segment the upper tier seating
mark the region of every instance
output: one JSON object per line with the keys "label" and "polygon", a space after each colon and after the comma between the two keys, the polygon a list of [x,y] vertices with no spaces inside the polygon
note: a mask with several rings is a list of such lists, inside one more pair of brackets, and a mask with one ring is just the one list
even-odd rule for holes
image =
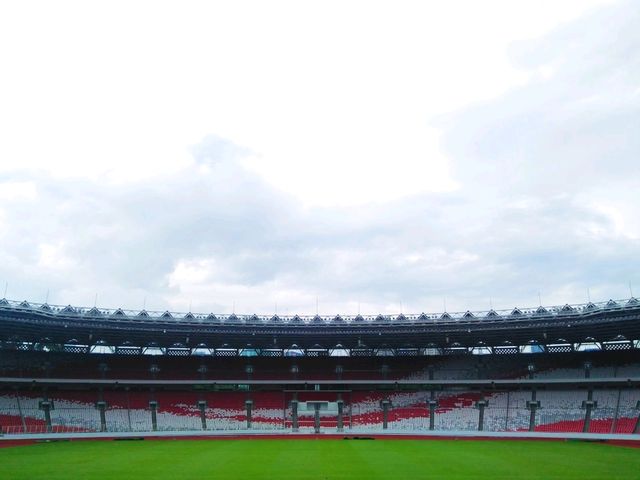
{"label": "upper tier seating", "polygon": [[139,355],[133,356],[92,354],[88,355],[66,353],[24,352],[5,355],[0,366],[0,376],[30,378],[79,378],[185,380],[209,379],[256,380],[280,379],[285,380],[349,380],[412,379],[457,380],[529,378],[528,365],[535,365],[534,379],[585,378],[585,362],[592,365],[589,373],[592,378],[621,378],[640,377],[640,364],[637,351],[616,352],[578,352],[562,354],[501,355],[462,355],[422,357],[259,357],[178,357]]}

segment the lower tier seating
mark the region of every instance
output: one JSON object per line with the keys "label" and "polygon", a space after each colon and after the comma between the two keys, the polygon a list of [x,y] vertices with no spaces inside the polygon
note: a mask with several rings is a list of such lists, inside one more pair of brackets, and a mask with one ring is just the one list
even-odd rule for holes
{"label": "lower tier seating", "polygon": [[[155,429],[174,431],[222,430],[241,430],[250,429],[283,430],[291,427],[293,419],[290,403],[293,398],[293,392],[267,391],[196,392],[124,390],[98,392],[90,391],[53,390],[46,392],[31,390],[5,391],[0,391],[0,427],[3,433],[26,433],[82,431],[150,431],[154,429],[152,405],[155,405]],[[481,399],[487,402],[483,414],[483,431],[525,431],[530,429],[531,413],[526,404],[532,399],[532,392],[523,390],[497,392],[440,391],[435,394],[434,429],[440,431],[479,430],[480,411],[477,404]],[[388,400],[387,426],[390,430],[405,431],[427,430],[431,427],[430,411],[427,403],[431,396],[430,392],[395,392],[367,391],[323,392],[307,391],[296,394],[300,402],[315,401],[336,402],[339,394],[344,403],[344,428],[374,431],[382,429],[384,418],[382,400]],[[581,432],[585,430],[587,390],[538,390],[535,399],[541,403],[534,420],[534,431]],[[591,410],[587,431],[597,433],[633,433],[638,421],[640,390],[634,389],[593,390],[591,400],[596,402]],[[334,410],[320,416],[321,428],[335,429],[339,420]],[[313,429],[314,417],[308,412],[301,412],[297,420],[301,429]],[[50,402],[50,423],[46,418],[42,400]],[[105,402],[104,425],[102,425],[98,402]],[[251,400],[251,417],[249,421],[246,400]]]}

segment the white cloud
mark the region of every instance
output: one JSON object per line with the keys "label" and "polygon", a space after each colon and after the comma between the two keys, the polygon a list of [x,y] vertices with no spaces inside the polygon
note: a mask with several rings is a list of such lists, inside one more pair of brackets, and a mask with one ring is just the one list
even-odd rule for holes
{"label": "white cloud", "polygon": [[31,181],[8,181],[6,182],[0,182],[0,201],[7,203],[22,201],[34,201],[37,197],[37,186]]}
{"label": "white cloud", "polygon": [[620,3],[589,13],[598,2],[465,2],[435,6],[421,3],[325,3],[315,7],[286,4],[188,4],[175,9],[151,4],[110,4],[99,11],[85,4],[44,4],[35,10],[18,4],[0,6],[0,40],[7,48],[6,74],[0,78],[0,200],[0,280],[9,280],[9,296],[39,300],[50,289],[50,302],[92,304],[96,291],[101,305],[146,308],[226,312],[258,312],[314,313],[317,297],[321,314],[437,311],[476,308],[536,304],[539,290],[545,303],[581,302],[588,286],[594,299],[625,295],[627,281],[640,282],[633,259],[638,257],[638,136],[636,11],[634,3]]}
{"label": "white cloud", "polygon": [[17,167],[43,169],[59,177],[86,177],[103,182],[134,182],[158,175],[171,175],[190,165],[189,147],[212,132],[256,153],[248,166],[278,188],[293,194],[309,205],[345,205],[388,200],[426,191],[449,191],[457,186],[439,144],[439,133],[427,125],[431,117],[497,96],[526,81],[531,74],[509,62],[508,50],[513,41],[537,36],[605,1],[556,2],[451,2],[438,4],[419,2],[325,2],[316,6],[297,2],[181,2],[179,6],[154,2],[113,2],[100,7],[79,2],[4,3],[0,11],[0,42],[6,46],[0,87],[1,171]]}
{"label": "white cloud", "polygon": [[67,255],[64,245],[60,244],[49,244],[45,243],[38,246],[39,256],[38,254],[37,268],[45,270],[49,269],[59,271],[60,273],[72,271],[75,265],[73,259]]}

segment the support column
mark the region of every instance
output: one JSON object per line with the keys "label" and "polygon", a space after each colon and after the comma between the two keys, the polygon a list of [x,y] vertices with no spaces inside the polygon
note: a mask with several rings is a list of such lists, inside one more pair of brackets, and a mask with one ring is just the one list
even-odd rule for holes
{"label": "support column", "polygon": [[126,400],[127,406],[127,415],[128,427],[128,431],[133,431],[132,427],[131,414],[130,401],[130,397],[129,393],[130,389],[129,387],[125,387]]}
{"label": "support column", "polygon": [[206,413],[207,404],[206,400],[199,400],[198,402],[198,406],[200,414],[202,429],[203,430],[207,430]]}
{"label": "support column", "polygon": [[98,410],[100,418],[100,431],[102,432],[106,432],[107,430],[106,419],[106,414],[107,404],[104,400],[100,399],[96,402],[96,409]]}
{"label": "support column", "polygon": [[51,433],[52,431],[51,411],[54,407],[53,402],[51,401],[45,396],[39,403],[39,409],[43,411],[44,413],[46,429],[47,433]]}
{"label": "support column", "polygon": [[582,402],[582,408],[585,409],[585,417],[583,429],[583,433],[589,432],[592,413],[592,409],[597,408],[597,401],[593,401],[593,390],[589,388],[588,392],[588,396],[587,400]]}
{"label": "support column", "polygon": [[157,432],[157,412],[158,402],[152,399],[149,403],[149,407],[151,412],[152,430]]}
{"label": "support column", "polygon": [[435,397],[435,391],[431,389],[430,397],[428,401],[427,400],[427,404],[429,411],[429,430],[433,431],[435,428],[435,419],[436,409],[438,405],[438,402]]}
{"label": "support column", "polygon": [[388,399],[384,399],[381,401],[381,405],[383,412],[383,423],[382,427],[383,429],[387,429],[388,425],[388,416],[389,408],[392,402]]}
{"label": "support column", "polygon": [[[107,405],[104,400],[104,396],[103,387],[99,387],[98,392],[98,399],[94,407],[98,410],[100,419],[100,431],[103,432],[107,431],[106,420],[106,413]],[[102,374],[105,375],[107,369],[106,364],[100,364],[99,368]]]}
{"label": "support column", "polygon": [[[613,420],[610,431],[611,434],[615,433],[617,429],[620,411],[620,405],[622,390],[618,388],[618,391],[615,410]],[[614,375],[615,377],[615,373],[614,371]]]}
{"label": "support column", "polygon": [[535,431],[536,421],[536,417],[537,409],[541,407],[540,401],[536,401],[536,392],[535,387],[532,391],[532,396],[530,401],[527,401],[526,405],[530,412],[529,427],[529,431],[531,432]]}
{"label": "support column", "polygon": [[298,419],[298,404],[297,395],[295,392],[292,401],[291,399],[292,421],[292,431],[294,432],[298,432],[299,430]]}
{"label": "support column", "polygon": [[338,394],[337,405],[338,410],[337,421],[337,431],[339,432],[343,432],[344,428],[343,427],[343,411],[344,403],[341,397],[341,394]]}
{"label": "support column", "polygon": [[16,400],[20,417],[23,433],[28,433],[28,431],[26,423],[22,409],[19,392],[18,392],[16,388]]}
{"label": "support column", "polygon": [[477,407],[479,411],[478,424],[478,431],[483,431],[484,425],[484,415],[485,409],[488,405],[488,401],[483,397],[481,397],[476,403],[476,409]]}
{"label": "support column", "polygon": [[319,434],[320,432],[320,404],[321,403],[318,402],[314,403],[314,433]]}
{"label": "support column", "polygon": [[633,433],[640,434],[640,400],[639,400],[636,405],[636,409],[639,411],[638,418],[637,418]]}
{"label": "support column", "polygon": [[247,429],[251,429],[252,427],[252,411],[253,401],[251,400],[246,400],[245,403],[246,413]]}

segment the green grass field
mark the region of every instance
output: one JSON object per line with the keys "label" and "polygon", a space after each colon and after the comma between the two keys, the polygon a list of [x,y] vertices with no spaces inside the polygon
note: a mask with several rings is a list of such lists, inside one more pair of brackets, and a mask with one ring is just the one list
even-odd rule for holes
{"label": "green grass field", "polygon": [[197,440],[85,441],[46,443],[0,449],[0,476],[3,480],[68,479],[172,479],[320,479],[482,479],[636,479],[640,478],[640,449],[579,442],[414,440],[305,440]]}

